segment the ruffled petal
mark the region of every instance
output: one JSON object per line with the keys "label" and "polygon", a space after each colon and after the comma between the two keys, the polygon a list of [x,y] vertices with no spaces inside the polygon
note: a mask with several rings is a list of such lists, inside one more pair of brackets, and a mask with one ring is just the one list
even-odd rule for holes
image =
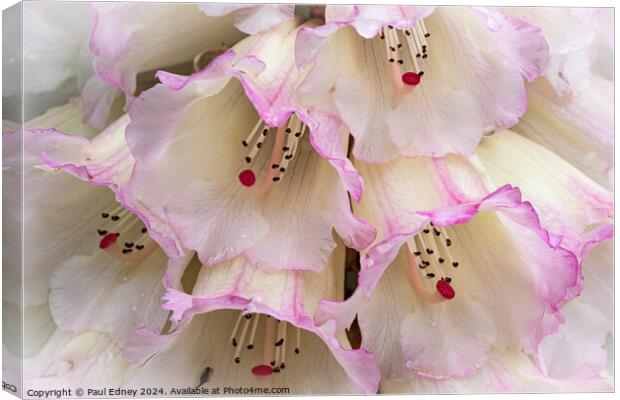
{"label": "ruffled petal", "polygon": [[[321,274],[295,272],[265,273],[239,258],[211,267],[203,267],[191,295],[170,289],[164,297],[164,307],[172,311],[172,318],[183,332],[175,334],[175,338],[158,351],[155,339],[150,339],[151,349],[157,353],[150,360],[140,379],[144,380],[157,370],[161,362],[168,362],[179,353],[200,351],[199,363],[180,375],[179,379],[190,380],[192,385],[197,383],[206,366],[212,367],[214,381],[233,379],[237,382],[255,382],[248,369],[261,362],[259,349],[240,353],[240,365],[233,363],[235,347],[230,347],[230,334],[237,318],[235,314],[222,309],[243,310],[257,318],[259,314],[267,314],[289,324],[289,329],[300,328],[301,336],[300,354],[293,354],[292,347],[287,348],[286,368],[272,376],[271,384],[277,385],[281,377],[286,377],[288,386],[298,389],[300,394],[309,391],[335,390],[339,392],[357,392],[360,388],[369,393],[375,393],[378,384],[379,376],[371,355],[363,350],[351,350],[346,347],[346,339],[338,334],[332,323],[317,328],[309,316],[314,310],[319,299],[338,298],[342,288],[343,246],[330,257],[330,266]],[[312,365],[306,362],[306,352],[313,352],[308,357],[319,357],[330,372],[326,375],[315,373],[303,373]],[[295,343],[290,332],[284,343]],[[332,372],[337,379],[327,376]],[[327,381],[329,388],[322,387]],[[308,344],[307,340],[318,345]]]}
{"label": "ruffled petal", "polygon": [[475,159],[479,161],[476,168],[481,176],[490,178],[488,185],[498,187],[509,182],[520,187],[526,198],[531,201],[541,220],[542,225],[550,231],[562,236],[563,245],[579,254],[588,234],[586,227],[596,224],[609,223],[613,213],[613,200],[610,193],[592,181],[575,168],[548,150],[510,131],[504,131],[486,139],[477,152]]}
{"label": "ruffled petal", "polygon": [[63,170],[83,180],[88,181],[96,185],[106,185],[115,190],[129,179],[135,162],[124,139],[125,129],[129,122],[129,116],[125,115],[113,123],[104,131],[91,140],[84,139],[66,135],[54,129],[42,130],[29,130],[24,133],[31,144],[32,150],[37,155],[51,168]]}
{"label": "ruffled petal", "polygon": [[231,13],[234,15],[234,25],[241,31],[250,34],[255,34],[266,30],[284,21],[289,20],[294,18],[294,11],[295,5],[284,4],[278,5],[251,5],[229,4],[200,4],[200,9],[208,15],[215,16],[222,16]]}
{"label": "ruffled petal", "polygon": [[[542,228],[538,216],[530,204],[522,200],[518,189],[506,186],[476,201],[469,199],[473,190],[484,194],[484,186],[472,176],[473,168],[451,158],[452,171],[440,168],[437,160],[399,160],[385,166],[358,164],[358,168],[371,187],[359,206],[354,206],[356,214],[371,221],[379,230],[379,241],[362,256],[358,291],[344,303],[323,302],[315,315],[318,323],[332,319],[347,327],[357,313],[365,345],[377,346],[368,350],[379,353],[378,360],[386,360],[393,350],[387,350],[395,338],[387,339],[385,327],[371,311],[361,311],[368,307],[376,312],[386,296],[394,297],[392,288],[385,288],[376,294],[378,282],[388,267],[397,269],[397,259],[402,264],[405,257],[396,258],[401,246],[419,232],[430,221],[445,230],[452,241],[451,257],[460,264],[458,269],[447,266],[429,272],[452,278],[451,284],[457,297],[444,304],[430,305],[416,298],[416,289],[410,286],[407,301],[418,305],[403,324],[428,324],[429,335],[407,335],[408,329],[402,327],[403,353],[408,365],[415,374],[437,378],[473,375],[486,358],[486,353],[494,346],[519,346],[534,353],[542,338],[557,328],[557,311],[562,302],[570,296],[570,290],[578,285],[579,263],[575,254],[558,246],[558,238]],[[380,366],[393,379],[402,376],[402,367],[385,361]],[[427,348],[445,348],[445,358],[423,352]],[[457,183],[473,182],[463,194]],[[450,336],[457,328],[464,329],[458,340]],[[440,320],[447,325],[433,330],[433,321],[439,326]],[[467,333],[476,329],[474,324],[479,324],[478,336]],[[425,207],[435,211],[419,212]],[[470,179],[457,180],[462,175]]]}
{"label": "ruffled petal", "polygon": [[[385,162],[395,158],[398,153],[407,156],[442,156],[449,153],[472,154],[484,134],[514,125],[523,114],[527,106],[527,97],[523,77],[533,79],[541,73],[547,59],[546,43],[537,29],[519,19],[490,11],[484,11],[489,20],[488,25],[478,12],[462,8],[439,8],[425,20],[426,29],[433,34],[429,39],[428,58],[422,61],[423,78],[420,85],[412,90],[403,90],[400,73],[396,76],[391,64],[386,60],[384,40],[359,38],[351,29],[341,29],[354,21],[355,8],[350,8],[349,17],[343,17],[316,28],[305,28],[300,31],[296,46],[296,56],[301,67],[315,61],[311,70],[300,88],[305,93],[319,92],[323,95],[300,100],[310,106],[324,103],[331,97],[340,117],[349,127],[356,140],[353,153],[356,158],[369,162]],[[530,43],[535,51],[524,51],[524,43]],[[411,21],[403,17],[404,25],[410,25]],[[372,30],[375,34],[382,24],[378,24]]]}
{"label": "ruffled petal", "polygon": [[[90,40],[90,50],[95,55],[94,66],[97,73],[107,83],[124,91],[128,97],[133,96],[136,88],[136,75],[141,72],[178,64],[191,60],[204,50],[219,51],[223,41],[229,46],[237,42],[243,36],[232,25],[232,17],[222,17],[218,18],[208,17],[193,4],[92,4],[91,9],[93,27]],[[138,13],[141,19],[134,18]]]}

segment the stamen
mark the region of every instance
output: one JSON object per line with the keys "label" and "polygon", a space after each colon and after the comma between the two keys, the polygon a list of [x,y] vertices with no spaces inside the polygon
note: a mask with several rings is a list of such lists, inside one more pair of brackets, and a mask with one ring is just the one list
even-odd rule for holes
{"label": "stamen", "polygon": [[255,314],[255,315],[251,332],[249,342],[246,349],[250,350],[254,348],[254,342],[258,324],[260,318],[260,314]]}
{"label": "stamen", "polygon": [[408,244],[405,244],[405,248],[407,255],[409,269],[411,281],[414,288],[420,297],[425,301],[434,304],[440,303],[449,299],[444,294],[447,290],[443,284],[441,285],[442,291],[438,288],[435,292],[430,292],[424,287],[417,270],[417,266],[412,252],[410,249]]}
{"label": "stamen", "polygon": [[232,332],[229,340],[231,343],[233,347],[237,347],[238,344],[236,340],[236,335],[241,322],[243,316],[243,312],[240,312]]}
{"label": "stamen", "polygon": [[295,353],[298,354],[300,353],[300,344],[301,330],[300,328],[296,328],[296,344]]}
{"label": "stamen", "polygon": [[[239,343],[240,345],[238,346],[234,356],[234,360],[236,363],[240,363],[240,354],[243,348],[243,345],[245,341],[245,337],[247,333],[250,323],[250,321],[247,317],[244,322],[244,324],[240,338]],[[250,317],[251,319],[251,314]]]}

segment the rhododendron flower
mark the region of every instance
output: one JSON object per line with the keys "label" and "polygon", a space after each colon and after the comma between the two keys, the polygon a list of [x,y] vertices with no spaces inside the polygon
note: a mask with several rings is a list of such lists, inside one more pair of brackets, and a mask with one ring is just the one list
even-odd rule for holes
{"label": "rhododendron flower", "polygon": [[[344,303],[324,302],[315,317],[318,322],[334,319],[342,326],[349,326],[356,314],[362,333],[362,346],[376,355],[386,381],[411,377],[440,379],[474,376],[487,361],[491,352],[513,347],[531,354],[537,354],[540,342],[564,321],[559,307],[579,293],[583,285],[581,263],[593,245],[612,236],[612,229],[609,224],[613,206],[610,194],[551,152],[507,130],[484,140],[476,154],[468,159],[453,156],[442,159],[398,159],[386,165],[355,163],[367,183],[367,192],[355,214],[368,220],[379,229],[377,242],[363,254],[358,290]],[[515,183],[519,188],[505,185],[506,181]],[[391,309],[388,317],[383,310]]]}
{"label": "rhododendron flower", "polygon": [[524,79],[531,81],[543,72],[548,56],[547,44],[537,28],[517,18],[498,11],[485,8],[380,6],[327,6],[325,13],[325,25],[301,29],[296,45],[296,61],[299,66],[314,65],[301,88],[306,104],[310,106],[332,103],[337,113],[350,129],[355,139],[353,155],[358,159],[370,162],[386,162],[398,156],[441,156],[449,153],[472,154],[484,133],[489,133],[514,125],[528,106]]}
{"label": "rhododendron flower", "polygon": [[[174,275],[175,266],[187,264],[190,257],[182,257],[171,261],[150,237],[143,223],[115,199],[112,189],[116,189],[127,180],[133,167],[133,161],[124,142],[124,132],[129,119],[124,116],[90,141],[84,137],[65,135],[53,129],[32,129],[24,131],[24,143],[33,160],[26,169],[48,176],[36,180],[39,193],[45,194],[45,207],[38,207],[34,215],[37,225],[26,224],[26,232],[36,250],[25,256],[28,274],[37,275],[31,281],[37,285],[32,302],[44,302],[49,297],[51,313],[56,324],[65,332],[79,332],[94,330],[108,333],[116,343],[123,344],[136,326],[145,325],[161,330],[168,316],[160,306],[160,298],[164,291],[162,283],[166,267],[171,266],[165,281],[168,287],[180,286],[180,278]],[[35,201],[43,201],[39,195],[31,192]],[[6,133],[9,137],[18,133]],[[29,179],[30,185],[36,181]]]}
{"label": "rhododendron flower", "polygon": [[127,129],[127,141],[137,164],[131,178],[118,195],[141,215],[159,242],[171,257],[182,254],[185,248],[197,251],[202,263],[213,264],[241,255],[264,270],[297,269],[320,271],[335,245],[332,228],[353,248],[363,249],[374,239],[374,228],[352,215],[348,200],[347,189],[358,199],[361,193],[361,181],[346,157],[346,139],[343,134],[340,141],[326,141],[306,123],[307,115],[295,105],[294,87],[303,73],[295,69],[292,54],[297,31],[297,21],[286,21],[263,33],[249,37],[216,59],[204,69],[188,77],[162,72],[157,73],[163,83],[142,93],[130,107],[131,122]]}
{"label": "rhododendron flower", "polygon": [[164,307],[172,312],[171,319],[176,322],[176,328],[169,334],[161,335],[148,329],[140,329],[124,351],[125,357],[139,364],[128,386],[143,387],[154,385],[176,387],[216,386],[225,387],[254,387],[258,386],[287,387],[291,392],[286,394],[331,393],[377,393],[380,375],[372,355],[363,349],[350,349],[344,330],[339,330],[331,323],[317,328],[311,317],[321,299],[342,300],[344,260],[344,247],[340,244],[330,257],[329,262],[322,273],[295,271],[265,273],[240,257],[209,267],[201,267],[191,295],[172,289],[166,293]]}

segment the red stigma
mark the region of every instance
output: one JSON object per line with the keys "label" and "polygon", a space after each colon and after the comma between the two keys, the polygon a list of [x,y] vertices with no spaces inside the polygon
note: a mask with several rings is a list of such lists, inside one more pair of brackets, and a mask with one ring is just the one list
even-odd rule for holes
{"label": "red stigma", "polygon": [[108,234],[102,238],[99,244],[100,249],[106,249],[112,245],[116,242],[118,236],[114,233],[109,233],[111,234]]}
{"label": "red stigma", "polygon": [[272,367],[268,365],[262,364],[263,365],[258,365],[252,368],[251,372],[256,376],[267,376],[272,375],[273,371]]}
{"label": "red stigma", "polygon": [[437,291],[445,298],[447,299],[451,299],[455,297],[455,292],[451,285],[442,278],[437,282],[436,287]]}
{"label": "red stigma", "polygon": [[405,72],[401,77],[403,83],[404,83],[411,86],[416,86],[420,83],[421,77],[420,75],[414,72]]}
{"label": "red stigma", "polygon": [[249,187],[253,186],[256,181],[256,177],[254,172],[250,169],[246,169],[241,172],[238,176],[239,180],[241,184],[247,187]]}

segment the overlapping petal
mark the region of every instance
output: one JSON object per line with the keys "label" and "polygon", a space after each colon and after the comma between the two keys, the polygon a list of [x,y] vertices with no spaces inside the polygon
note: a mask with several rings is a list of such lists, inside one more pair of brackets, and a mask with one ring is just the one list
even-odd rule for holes
{"label": "overlapping petal", "polygon": [[[191,295],[175,290],[169,290],[165,296],[165,308],[172,311],[172,320],[178,322],[176,331],[166,338],[158,338],[148,331],[140,330],[136,340],[125,349],[125,353],[136,361],[147,361],[133,381],[134,385],[148,384],[162,372],[161,366],[187,354],[198,354],[191,364],[182,363],[184,367],[175,378],[175,384],[182,382],[192,386],[197,384],[205,366],[213,368],[212,381],[223,385],[232,382],[253,386],[260,382],[250,372],[251,367],[262,363],[261,338],[263,334],[259,333],[255,342],[257,348],[239,353],[240,363],[234,362],[236,346],[230,346],[230,329],[234,331],[236,316],[232,310],[241,310],[255,318],[275,318],[289,325],[289,332],[283,341],[286,349],[286,367],[262,383],[277,386],[280,381],[297,393],[354,393],[361,389],[372,394],[378,389],[379,373],[370,354],[363,350],[351,350],[342,335],[332,323],[317,328],[310,317],[320,299],[338,297],[342,290],[342,272],[344,249],[341,245],[338,250],[332,253],[329,266],[320,274],[309,272],[291,272],[266,273],[249,264],[242,258],[236,258],[218,265],[202,267]],[[293,329],[300,329],[301,341],[296,341]],[[317,372],[315,362],[321,362],[324,368]],[[242,335],[238,345],[246,346]],[[294,343],[300,351],[292,352]]]}
{"label": "overlapping petal", "polygon": [[[314,152],[305,137],[300,140],[297,152],[283,179],[265,193],[249,190],[239,182],[238,174],[247,166],[241,143],[261,118],[268,124],[280,126],[297,110],[290,92],[300,72],[290,74],[295,64],[280,57],[272,64],[261,60],[272,60],[272,54],[284,46],[292,47],[296,26],[295,21],[288,21],[267,32],[247,39],[215,60],[205,69],[185,79],[168,73],[158,73],[164,84],[145,92],[135,101],[130,110],[132,121],[127,130],[127,140],[137,162],[131,181],[120,193],[124,203],[144,217],[150,228],[161,236],[158,240],[171,256],[183,252],[183,247],[196,250],[204,263],[213,264],[242,254],[268,271],[282,268],[319,270],[335,245],[331,232],[334,227],[351,246],[363,249],[374,236],[372,227],[354,218],[348,208],[343,207],[347,194],[335,170]],[[259,183],[272,178],[266,171],[271,169],[270,155],[263,151],[256,156],[255,164]],[[274,139],[267,136],[263,147],[274,148]],[[329,153],[344,159],[343,153],[328,149]],[[344,163],[332,157],[332,163]],[[246,96],[256,105],[257,113]]]}
{"label": "overlapping petal", "polygon": [[[547,44],[538,29],[517,18],[491,9],[439,8],[429,15],[429,10],[419,10],[400,17],[400,25],[378,15],[377,20],[357,19],[355,10],[349,10],[350,17],[333,18],[323,26],[301,29],[296,46],[296,58],[301,66],[314,62],[312,69],[303,85],[305,92],[317,92],[324,95],[317,103],[333,100],[342,119],[349,127],[356,141],[353,153],[356,158],[370,162],[384,162],[394,159],[399,153],[405,156],[442,156],[449,153],[472,154],[484,133],[508,127],[517,123],[527,107],[527,96],[523,79],[531,80],[540,75],[547,61]],[[353,25],[359,31],[358,24],[366,26],[368,37],[372,37],[384,26],[409,26],[425,16],[425,27],[432,34],[428,39],[428,58],[421,62],[424,74],[419,85],[412,90],[402,83],[397,64],[388,62],[385,40],[360,38],[348,25]]]}

